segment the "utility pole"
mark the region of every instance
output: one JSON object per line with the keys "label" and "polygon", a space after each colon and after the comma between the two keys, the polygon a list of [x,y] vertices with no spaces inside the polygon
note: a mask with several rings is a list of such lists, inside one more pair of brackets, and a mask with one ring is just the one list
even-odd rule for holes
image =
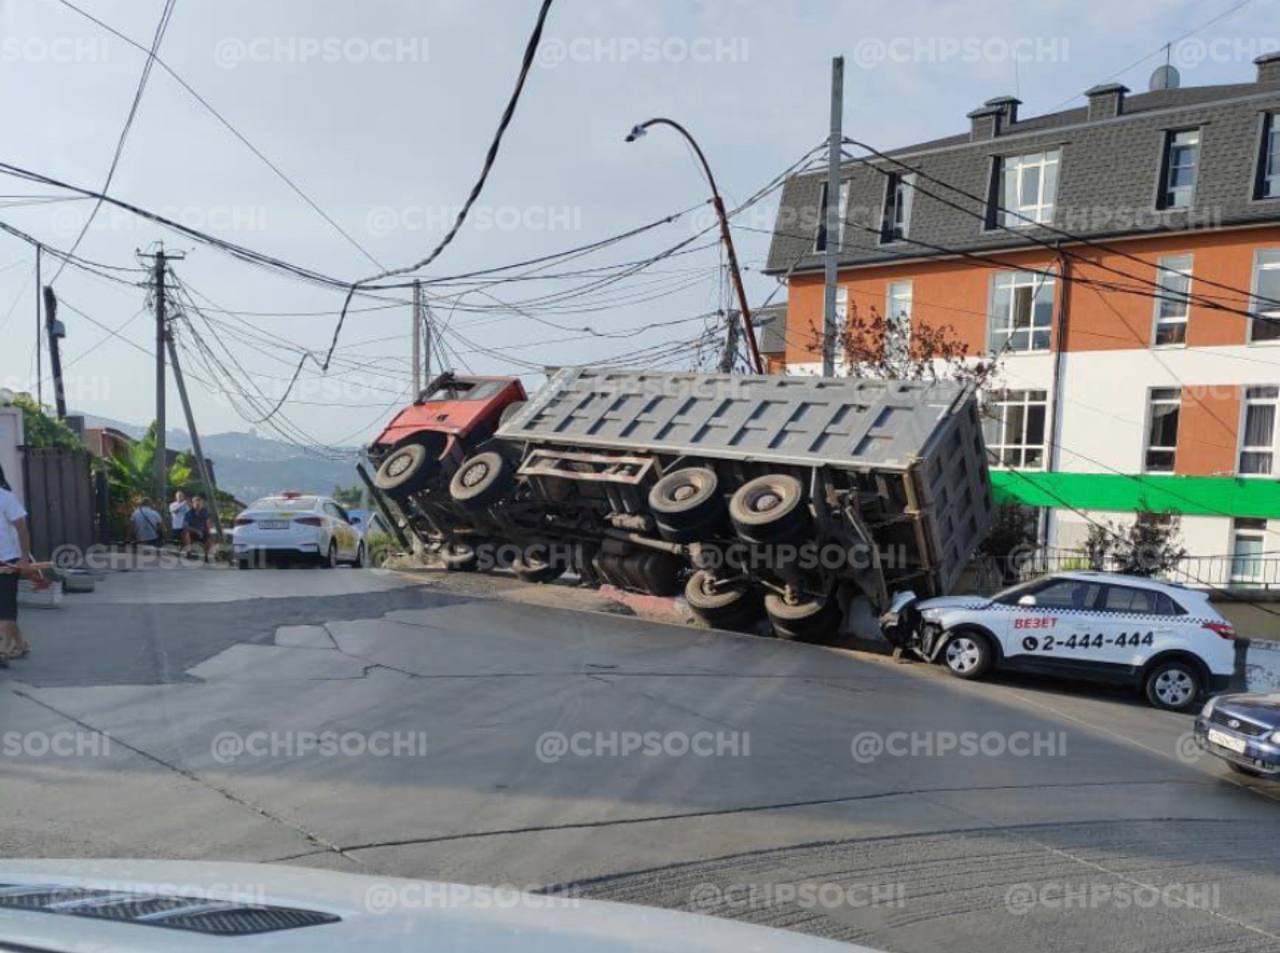
{"label": "utility pole", "polygon": [[421,283],[415,279],[413,286],[411,333],[412,343],[412,396],[416,401],[423,388],[422,364],[422,300]]}
{"label": "utility pole", "polygon": [[156,328],[155,345],[155,400],[156,404],[155,421],[156,434],[153,477],[156,505],[162,505],[167,497],[167,457],[166,434],[166,377],[167,315],[166,284],[167,262],[182,259],[183,255],[166,254],[161,244],[154,254],[139,257],[153,257],[153,291]]}
{"label": "utility pole", "polygon": [[43,405],[43,365],[41,341],[42,327],[41,299],[42,279],[41,273],[42,257],[42,245],[36,244],[35,270],[36,316],[35,332],[36,336],[36,371],[37,405]]}
{"label": "utility pole", "polygon": [[832,59],[830,119],[830,129],[826,186],[824,269],[824,304],[822,350],[823,376],[833,376],[835,371],[835,350],[837,330],[836,314],[838,267],[841,219],[840,199],[840,172],[842,145],[843,77],[843,56]]}
{"label": "utility pole", "polygon": [[721,356],[719,368],[720,373],[732,373],[738,347],[738,325],[739,315],[737,311],[729,310],[726,314],[726,334],[724,348]]}
{"label": "utility pole", "polygon": [[[191,438],[193,451],[197,464],[198,472],[208,500],[212,518],[219,542],[223,542],[223,530],[218,510],[216,489],[209,470],[191,408],[172,332],[166,327],[166,343],[169,360]],[[163,498],[157,501],[157,505],[163,505]]]}
{"label": "utility pole", "polygon": [[43,291],[46,335],[50,352],[50,362],[53,379],[56,411],[59,420],[66,420],[67,413],[60,350],[60,340],[66,336],[63,324],[57,318],[57,300],[52,286],[44,286]]}
{"label": "utility pole", "polygon": [[432,380],[432,358],[431,354],[432,342],[432,318],[430,309],[424,306],[423,311],[423,321],[421,329],[423,340],[424,366],[424,385]]}

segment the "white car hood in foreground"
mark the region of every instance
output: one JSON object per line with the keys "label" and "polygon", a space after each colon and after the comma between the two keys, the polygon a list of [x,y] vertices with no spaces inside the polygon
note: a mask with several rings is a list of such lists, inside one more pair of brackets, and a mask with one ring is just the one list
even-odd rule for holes
{"label": "white car hood in foreground", "polygon": [[58,953],[140,953],[183,951],[281,951],[381,953],[412,950],[421,953],[539,953],[732,951],[736,953],[847,953],[865,948],[712,917],[609,902],[502,892],[497,895],[482,888],[266,864],[165,861],[85,860],[0,861],[0,884],[52,884],[154,894],[164,893],[313,910],[341,917],[341,921],[239,937],[210,935],[184,930],[56,913],[0,908],[0,941]]}

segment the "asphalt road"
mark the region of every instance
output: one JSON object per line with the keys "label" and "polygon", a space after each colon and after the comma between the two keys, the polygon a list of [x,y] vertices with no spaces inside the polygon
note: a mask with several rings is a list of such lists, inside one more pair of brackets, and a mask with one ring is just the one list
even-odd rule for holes
{"label": "asphalt road", "polygon": [[[151,857],[267,861],[464,882],[513,884],[703,912],[802,930],[894,951],[1280,951],[1280,785],[1244,781],[1187,748],[1190,717],[1152,711],[1122,693],[1070,689],[1043,682],[960,683],[934,668],[868,655],[669,625],[590,610],[604,602],[579,590],[459,577],[413,577],[362,571],[235,571],[204,569],[113,574],[92,595],[70,596],[64,610],[25,613],[35,656],[0,675],[0,854],[12,857]],[[310,747],[319,732],[332,732],[336,750]]]}

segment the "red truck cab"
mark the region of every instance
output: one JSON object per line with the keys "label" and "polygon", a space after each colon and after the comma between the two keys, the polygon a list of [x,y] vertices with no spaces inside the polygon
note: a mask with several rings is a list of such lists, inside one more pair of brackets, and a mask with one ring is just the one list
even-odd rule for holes
{"label": "red truck cab", "polygon": [[460,462],[479,445],[492,437],[505,415],[512,413],[526,400],[526,393],[519,379],[514,377],[458,376],[450,372],[438,376],[425,388],[414,402],[395,416],[368,448],[368,454],[377,471],[374,478],[375,485],[398,502],[424,489],[442,477],[447,480]]}

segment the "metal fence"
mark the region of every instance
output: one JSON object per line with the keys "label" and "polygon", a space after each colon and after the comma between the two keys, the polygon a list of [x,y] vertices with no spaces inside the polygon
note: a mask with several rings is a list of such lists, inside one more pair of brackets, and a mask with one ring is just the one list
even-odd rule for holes
{"label": "metal fence", "polygon": [[[1184,556],[1173,569],[1152,574],[1156,578],[1204,589],[1280,590],[1280,555],[1219,554],[1218,555]],[[973,567],[975,585],[986,591],[993,591],[1004,586],[1054,572],[1093,569],[1119,573],[1126,567],[1112,555],[1094,563],[1080,550],[1035,549],[1019,552],[1007,560],[983,559]]]}
{"label": "metal fence", "polygon": [[50,449],[26,449],[23,454],[23,467],[26,499],[25,506],[29,513],[33,555],[40,560],[48,559],[59,546],[75,546],[84,549],[97,541],[97,518],[88,452]]}

